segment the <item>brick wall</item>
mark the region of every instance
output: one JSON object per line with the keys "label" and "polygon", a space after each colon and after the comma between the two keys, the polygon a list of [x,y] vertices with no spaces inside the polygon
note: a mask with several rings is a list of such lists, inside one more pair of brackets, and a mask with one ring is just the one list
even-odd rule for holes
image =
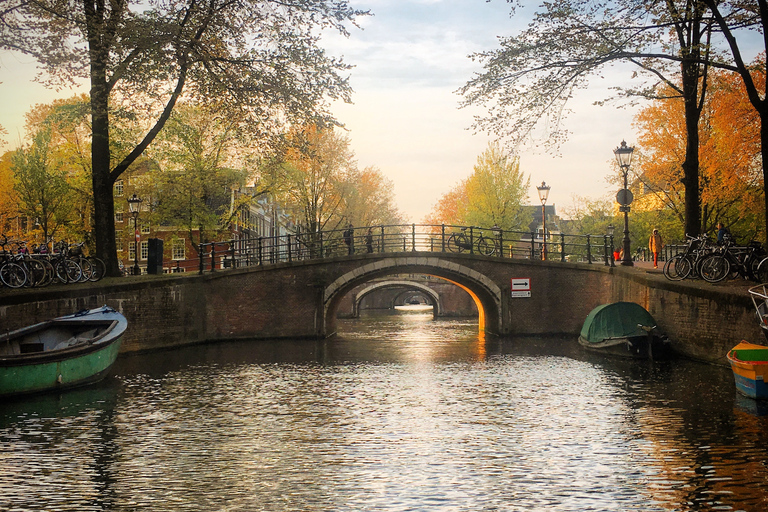
{"label": "brick wall", "polygon": [[[207,341],[241,338],[294,338],[317,337],[323,334],[323,290],[328,283],[360,266],[359,260],[344,260],[301,265],[279,264],[257,271],[235,269],[202,276],[187,274],[106,279],[101,282],[36,290],[0,291],[0,330],[7,331],[57,316],[106,304],[125,314],[129,321],[129,328],[122,348],[123,352],[145,351]],[[636,269],[591,265],[453,256],[456,260],[491,279],[500,287],[502,296],[502,331],[512,335],[565,334],[576,337],[587,314],[597,305],[620,300],[637,302],[650,311],[681,353],[695,359],[723,363],[726,351],[743,339],[759,343],[762,339],[745,286],[714,286],[703,283],[672,283],[657,274],[646,274]],[[510,280],[514,277],[529,277],[533,295],[529,298],[510,298]],[[387,273],[428,272],[427,268],[393,268]],[[375,256],[361,256],[360,259],[376,261]],[[364,281],[376,276],[363,276],[358,278]]]}

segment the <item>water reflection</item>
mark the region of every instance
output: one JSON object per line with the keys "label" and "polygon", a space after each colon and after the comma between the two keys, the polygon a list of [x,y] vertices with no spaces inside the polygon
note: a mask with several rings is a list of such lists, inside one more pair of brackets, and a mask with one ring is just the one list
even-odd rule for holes
{"label": "water reflection", "polygon": [[92,388],[0,405],[0,510],[108,510],[112,511],[259,510],[764,510],[768,496],[766,417],[756,403],[738,398],[728,369],[684,361],[646,362],[604,358],[582,352],[575,340],[563,338],[505,340],[479,337],[476,321],[434,320],[429,313],[341,320],[339,338],[323,341],[242,342],[204,346],[120,359],[111,378]]}

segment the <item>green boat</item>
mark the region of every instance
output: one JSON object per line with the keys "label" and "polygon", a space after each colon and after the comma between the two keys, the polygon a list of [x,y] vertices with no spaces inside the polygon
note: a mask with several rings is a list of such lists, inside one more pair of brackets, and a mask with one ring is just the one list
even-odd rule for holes
{"label": "green boat", "polygon": [[111,308],[104,306],[96,309],[86,310],[29,326],[0,336],[0,397],[6,397],[76,387],[95,382],[104,378],[117,357],[124,332],[127,327],[127,321],[123,315]]}
{"label": "green boat", "polygon": [[668,338],[658,331],[656,322],[650,313],[638,304],[630,302],[618,302],[598,306],[591,311],[584,322],[579,338],[579,343],[589,350],[626,357],[655,359],[667,357],[672,354]]}

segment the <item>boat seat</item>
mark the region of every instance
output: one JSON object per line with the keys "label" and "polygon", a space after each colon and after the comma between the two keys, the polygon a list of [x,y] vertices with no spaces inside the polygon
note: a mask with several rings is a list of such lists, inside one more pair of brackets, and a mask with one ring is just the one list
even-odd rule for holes
{"label": "boat seat", "polygon": [[44,343],[23,343],[19,345],[20,353],[22,354],[33,353],[44,352]]}

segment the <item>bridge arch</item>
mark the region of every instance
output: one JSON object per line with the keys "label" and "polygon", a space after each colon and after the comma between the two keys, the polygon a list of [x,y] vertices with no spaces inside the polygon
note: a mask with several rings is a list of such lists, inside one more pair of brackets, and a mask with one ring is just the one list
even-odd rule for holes
{"label": "bridge arch", "polygon": [[456,262],[429,256],[405,256],[378,260],[361,266],[340,276],[323,288],[323,303],[324,331],[326,335],[334,333],[336,324],[336,314],[341,298],[353,288],[375,278],[393,274],[418,273],[435,276],[447,280],[468,292],[475,302],[479,313],[479,328],[489,332],[498,333],[502,325],[502,292],[499,286],[491,279],[479,272]]}
{"label": "bridge arch", "polygon": [[442,314],[442,304],[438,293],[430,287],[423,284],[405,280],[389,280],[371,284],[371,285],[359,291],[353,298],[353,317],[359,316],[359,306],[364,297],[369,294],[381,289],[399,287],[407,288],[410,290],[417,290],[430,298],[433,306],[433,314],[436,317]]}

